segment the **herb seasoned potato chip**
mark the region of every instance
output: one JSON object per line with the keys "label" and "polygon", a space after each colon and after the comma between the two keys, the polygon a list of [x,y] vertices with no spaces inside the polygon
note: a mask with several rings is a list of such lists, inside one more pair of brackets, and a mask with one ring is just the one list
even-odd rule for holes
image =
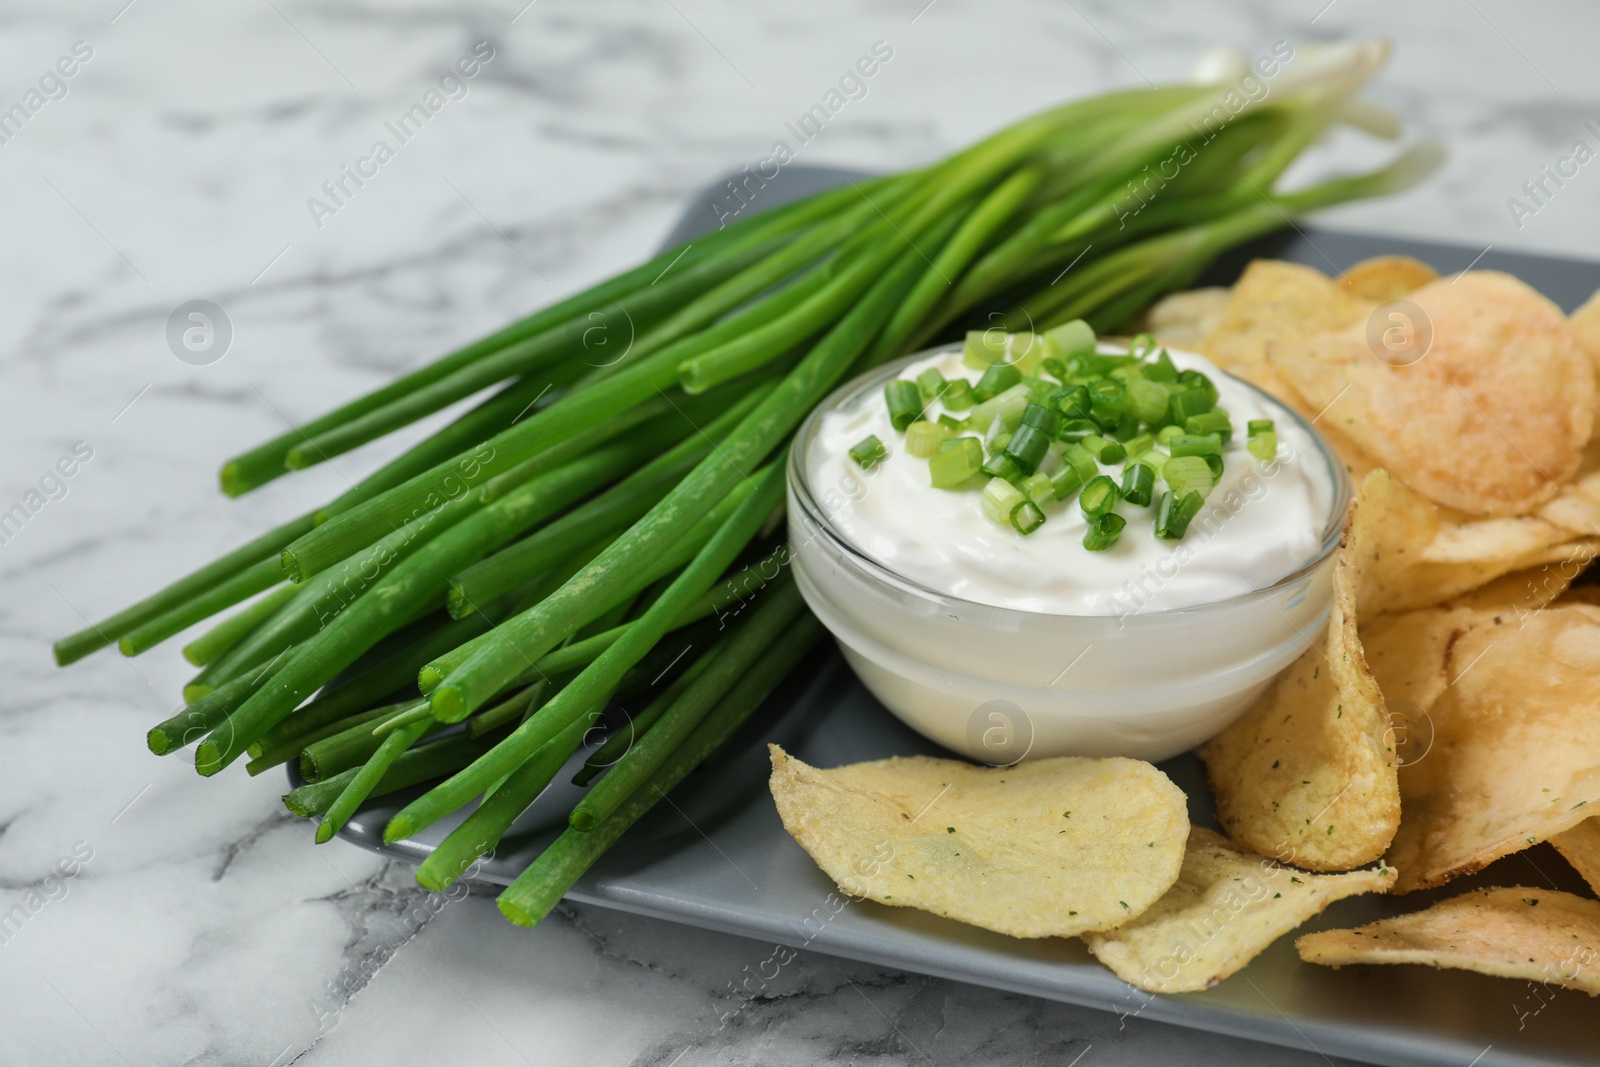
{"label": "herb seasoned potato chip", "polygon": [[1575,534],[1592,537],[1600,535],[1600,472],[1587,474],[1562,487],[1558,495],[1539,509],[1539,517]]}
{"label": "herb seasoned potato chip", "polygon": [[1600,995],[1600,903],[1557,891],[1515,887],[1478,890],[1442,902],[1424,910],[1380,921],[1353,929],[1322,931],[1301,936],[1295,943],[1302,960],[1334,967],[1362,963],[1400,964],[1411,963],[1535,981]]}
{"label": "herb seasoned potato chip", "polygon": [[929,757],[895,758],[825,770],[813,768],[772,746],[771,790],[785,828],[845,893],[889,905],[914,907],[1011,936],[1028,938],[1071,935],[1111,928],[1143,912],[1177,880],[1189,828],[1185,795],[1154,765],[1126,758],[1048,758],[996,769]]}
{"label": "herb seasoned potato chip", "polygon": [[[1484,617],[1481,611],[1468,607],[1439,607],[1382,616],[1360,628],[1369,666],[1391,713],[1426,714],[1448,686],[1447,663],[1451,644],[1458,634]],[[1415,761],[1417,753],[1399,750],[1403,762]],[[1397,731],[1405,731],[1410,724],[1396,724]],[[1396,744],[1405,744],[1404,738],[1397,732]]]}
{"label": "herb seasoned potato chip", "polygon": [[1397,893],[1435,886],[1572,828],[1600,806],[1600,628],[1600,610],[1583,604],[1557,604],[1519,619],[1507,614],[1472,625],[1453,639],[1446,664],[1449,686],[1429,710],[1434,739],[1427,757],[1405,764],[1399,775],[1404,815],[1388,859],[1400,872]]}
{"label": "herb seasoned potato chip", "polygon": [[1258,260],[1251,263],[1233,288],[1227,305],[1202,345],[1201,352],[1223,368],[1270,357],[1288,341],[1337,330],[1364,319],[1371,305],[1352,297],[1333,281],[1313,268],[1281,261]]}
{"label": "herb seasoned potato chip", "polygon": [[1291,385],[1311,406],[1330,409],[1325,417],[1400,479],[1434,500],[1472,515],[1500,516],[1524,513],[1551,498],[1577,470],[1594,421],[1595,371],[1555,305],[1520,281],[1496,272],[1472,272],[1426,285],[1409,297],[1431,327],[1431,347],[1417,361],[1393,366],[1373,354],[1365,321],[1316,337],[1274,346],[1272,356]]}
{"label": "herb seasoned potato chip", "polygon": [[1440,277],[1432,267],[1413,258],[1404,256],[1380,256],[1357,263],[1340,276],[1337,283],[1345,292],[1358,299],[1382,303],[1401,298]]}
{"label": "herb seasoned potato chip", "polygon": [[1362,568],[1374,556],[1370,544],[1386,531],[1386,513],[1375,506],[1367,487],[1387,483],[1378,471],[1365,482],[1348,518],[1335,562],[1332,607],[1326,637],[1288,668],[1241,718],[1200,750],[1216,800],[1218,818],[1230,837],[1251,850],[1316,871],[1346,870],[1374,861],[1383,855],[1401,819],[1393,738],[1383,697],[1369,670],[1357,632],[1356,604]]}
{"label": "herb seasoned potato chip", "polygon": [[1553,836],[1549,841],[1560,853],[1581,875],[1595,893],[1600,895],[1600,818],[1590,816],[1571,829]]}
{"label": "herb seasoned potato chip", "polygon": [[1220,318],[1231,297],[1230,290],[1224,287],[1209,287],[1172,293],[1158,300],[1141,318],[1134,332],[1150,332],[1161,344],[1193,350],[1198,349]]}
{"label": "herb seasoned potato chip", "polygon": [[1138,918],[1112,931],[1082,935],[1092,953],[1122,979],[1147,992],[1170,993],[1204,990],[1241,969],[1276,939],[1322,911],[1331,902],[1355,894],[1386,891],[1396,876],[1391,867],[1328,875],[1299,872],[1234,848],[1224,837],[1204,828],[1193,828],[1177,883]]}

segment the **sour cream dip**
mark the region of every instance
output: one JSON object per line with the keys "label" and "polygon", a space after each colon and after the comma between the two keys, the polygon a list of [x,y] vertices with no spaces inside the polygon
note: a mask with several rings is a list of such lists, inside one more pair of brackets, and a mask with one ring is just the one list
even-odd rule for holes
{"label": "sour cream dip", "polygon": [[[1177,369],[1206,373],[1218,390],[1217,407],[1227,412],[1236,430],[1223,449],[1223,471],[1182,541],[1162,540],[1154,535],[1156,507],[1120,502],[1115,509],[1128,523],[1116,543],[1104,551],[1087,551],[1082,543],[1088,522],[1075,499],[1045,505],[1045,525],[1025,536],[986,517],[980,504],[981,486],[949,490],[931,488],[928,459],[911,456],[893,425],[880,388],[862,393],[843,406],[824,412],[805,458],[810,484],[837,535],[884,568],[938,593],[996,607],[1060,615],[1119,616],[1193,607],[1261,590],[1309,563],[1322,549],[1335,494],[1332,471],[1312,434],[1282,405],[1198,355],[1168,350]],[[895,375],[906,381],[933,367],[948,380],[980,378],[955,348],[918,359]],[[1244,429],[1250,420],[1273,419],[1278,442],[1277,458],[1263,464],[1247,451]],[[889,455],[866,471],[848,455],[852,445],[875,434]],[[1039,470],[1048,474],[1061,463],[1054,449]],[[1123,462],[1100,467],[1120,484]],[[944,410],[936,401],[924,416],[934,420]]]}

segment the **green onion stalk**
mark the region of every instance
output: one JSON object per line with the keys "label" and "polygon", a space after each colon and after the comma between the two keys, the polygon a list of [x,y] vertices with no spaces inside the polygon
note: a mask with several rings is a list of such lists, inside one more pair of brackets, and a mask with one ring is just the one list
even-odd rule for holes
{"label": "green onion stalk", "polygon": [[[369,800],[422,786],[384,829],[395,842],[466,809],[469,813],[418,871],[421,884],[441,890],[463,875],[569,765],[587,792],[568,816],[568,827],[500,897],[512,922],[536,923],[587,869],[680,780],[728,744],[820,637],[770,536],[783,515],[783,453],[806,412],[849,376],[977,325],[1039,330],[1081,319],[1102,333],[1122,327],[1162,294],[1189,285],[1216,256],[1315,209],[1410,188],[1438,164],[1437,149],[1420,144],[1377,171],[1288,189],[1282,175],[1333,124],[1396,133],[1358,94],[1387,57],[1386,45],[1354,43],[1305,53],[1253,101],[1222,84],[1122,89],[1040,113],[931,165],[827,191],[699,236],[457,350],[223,463],[221,486],[232,497],[383,438],[464,399],[476,404],[350,488],[56,645],[61,665],[113,644],[135,656],[214,618],[182,651],[201,671],[184,689],[189,704],[148,733],[158,755],[195,745],[195,769],[210,776],[245,755],[252,773],[290,762],[308,779],[284,798],[290,812],[320,819],[316,840],[327,841]],[[731,627],[716,619],[734,587],[749,592],[747,567],[769,575]],[[638,700],[640,714],[619,718],[618,703]]]}

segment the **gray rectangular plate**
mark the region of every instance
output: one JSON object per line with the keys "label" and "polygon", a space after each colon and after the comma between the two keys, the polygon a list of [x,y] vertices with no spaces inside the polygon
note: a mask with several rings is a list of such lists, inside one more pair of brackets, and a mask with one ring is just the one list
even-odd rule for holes
{"label": "gray rectangular plate", "polygon": [[[710,771],[691,777],[601,860],[570,892],[571,899],[908,970],[1374,1063],[1488,1067],[1505,1064],[1600,1063],[1600,1007],[1578,992],[1415,966],[1327,969],[1301,963],[1286,936],[1237,975],[1206,992],[1173,996],[1140,994],[1090,958],[1076,939],[1015,940],[914,911],[861,902],[842,907],[830,881],[785,833],[765,789],[767,741],[777,741],[808,762],[825,767],[897,754],[945,754],[897,722],[854,678],[832,650],[802,665]],[[1332,274],[1370,255],[1413,254],[1443,272],[1467,268],[1481,249],[1304,228],[1274,235],[1217,263],[1203,284],[1227,284],[1252,257],[1267,256],[1298,261]],[[1358,924],[1422,906],[1475,885],[1526,884],[1586,892],[1574,874],[1548,846],[1539,846],[1435,893],[1341,901],[1303,930]],[[563,777],[519,820],[479,879],[487,884],[507,885],[554,836],[579,794]],[[1569,310],[1600,287],[1600,264],[1497,252],[1485,254],[1475,267],[1517,274]],[[347,825],[341,836],[365,848],[417,863],[465,816],[464,812],[411,840],[384,847],[381,828],[416,790],[371,803]],[[860,176],[850,172],[791,166],[759,193],[759,210]],[[667,242],[676,243],[709,229],[728,204],[717,183],[697,198]],[[1195,822],[1214,826],[1199,763],[1187,754],[1162,767],[1191,796]]]}

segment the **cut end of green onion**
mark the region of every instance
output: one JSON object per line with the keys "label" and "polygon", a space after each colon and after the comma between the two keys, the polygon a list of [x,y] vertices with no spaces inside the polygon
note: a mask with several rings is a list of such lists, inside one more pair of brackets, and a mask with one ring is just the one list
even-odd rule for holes
{"label": "cut end of green onion", "polygon": [[916,383],[897,379],[885,384],[884,393],[892,425],[898,431],[904,432],[912,423],[921,417],[924,405],[921,392]]}
{"label": "cut end of green onion", "polygon": [[580,806],[572,811],[569,816],[569,825],[575,830],[582,832],[590,832],[597,823],[594,814]]}
{"label": "cut end of green onion", "polygon": [[1248,424],[1248,437],[1247,448],[1253,457],[1263,464],[1270,462],[1276,458],[1278,442],[1273,420],[1251,420]]}
{"label": "cut end of green onion", "polygon": [[1084,516],[1092,521],[1109,513],[1119,500],[1119,492],[1115,482],[1107,475],[1097,475],[1086,483],[1080,493],[1079,504]]}
{"label": "cut end of green onion", "polygon": [[1203,497],[1210,492],[1215,483],[1211,468],[1203,456],[1172,456],[1163,466],[1161,473],[1171,491],[1181,497],[1192,491]]}
{"label": "cut end of green onion", "polygon": [[1058,350],[1056,357],[1063,360],[1079,358],[1093,354],[1097,343],[1097,338],[1093,329],[1085,320],[1077,319],[1048,330],[1045,335],[1052,341]]}
{"label": "cut end of green onion", "polygon": [[1189,525],[1203,506],[1203,499],[1200,493],[1193,491],[1181,494],[1174,490],[1163,495],[1158,505],[1155,529],[1156,537],[1169,540],[1179,540],[1185,536]]}
{"label": "cut end of green onion", "polygon": [[163,729],[157,727],[147,731],[147,747],[152,754],[163,755],[171,749],[171,740]]}
{"label": "cut end of green onion", "polygon": [[1025,500],[1012,510],[1010,521],[1013,527],[1018,533],[1024,536],[1029,535],[1045,523],[1045,515],[1033,500]]}
{"label": "cut end of green onion", "polygon": [[1007,354],[1008,336],[1006,332],[997,328],[978,331],[969,331],[965,337],[963,352],[963,364],[976,370],[984,370],[995,364],[1004,362]]}
{"label": "cut end of green onion", "polygon": [[1126,524],[1124,519],[1119,515],[1109,512],[1095,518],[1091,523],[1083,539],[1083,547],[1090,551],[1103,551],[1115,544]]}
{"label": "cut end of green onion", "polygon": [[869,435],[850,448],[848,453],[851,459],[860,467],[865,470],[869,470],[888,457],[888,451],[879,438],[875,435]]}
{"label": "cut end of green onion", "polygon": [[1156,473],[1152,466],[1139,462],[1134,462],[1125,469],[1121,489],[1122,498],[1132,504],[1142,507],[1150,505],[1153,495]]}
{"label": "cut end of green onion", "polygon": [[1011,522],[1012,512],[1020,505],[1027,502],[1022,492],[1003,478],[995,477],[985,484],[981,497],[981,505],[985,515],[993,522],[1004,525]]}
{"label": "cut end of green onion", "polygon": [[412,820],[404,815],[397,815],[386,824],[383,836],[385,845],[389,845],[409,837],[413,830]]}
{"label": "cut end of green onion", "polygon": [[451,723],[459,721],[467,715],[467,707],[463,694],[456,688],[441,683],[430,693],[430,704],[434,717],[442,722]]}
{"label": "cut end of green onion", "polygon": [[905,439],[905,450],[909,455],[919,458],[930,458],[938,453],[943,443],[952,434],[948,428],[936,422],[920,420],[908,426]]}
{"label": "cut end of green onion", "polygon": [[949,412],[962,411],[971,408],[976,402],[970,383],[964,379],[958,378],[948,383],[943,394],[943,405]]}

